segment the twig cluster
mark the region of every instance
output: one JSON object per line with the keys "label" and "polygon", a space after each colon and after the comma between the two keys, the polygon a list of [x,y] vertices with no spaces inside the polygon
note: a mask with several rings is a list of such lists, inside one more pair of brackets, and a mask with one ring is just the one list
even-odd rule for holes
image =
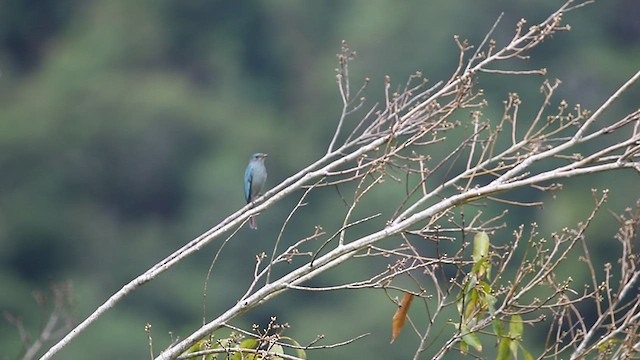
{"label": "twig cluster", "polygon": [[48,344],[57,341],[73,327],[74,323],[74,318],[71,313],[72,301],[72,284],[68,282],[60,284],[51,284],[49,294],[45,294],[40,292],[34,292],[33,295],[41,314],[41,322],[38,335],[34,337],[26,328],[21,318],[7,311],[4,312],[4,318],[17,329],[23,346],[23,351],[20,358],[23,360],[35,359],[38,353]]}
{"label": "twig cluster", "polygon": [[[496,123],[484,118],[482,111],[487,103],[476,83],[478,73],[497,73],[510,76],[545,74],[545,69],[513,70],[503,67],[504,61],[526,59],[529,51],[558,32],[570,29],[562,21],[565,14],[590,2],[569,0],[543,22],[526,29],[524,19],[518,23],[512,39],[501,47],[490,37],[500,18],[477,48],[455,37],[460,52],[458,66],[448,79],[431,84],[420,72],[411,75],[404,85],[396,87],[386,76],[382,100],[367,107],[366,92],[369,80],[353,91],[349,76],[349,65],[356,55],[344,41],[339,55],[336,79],[343,106],[339,122],[324,156],[270,190],[265,195],[190,242],[122,288],[42,357],[48,359],[128,294],[216,239],[233,240],[234,233],[251,217],[303,188],[303,194],[283,223],[271,254],[257,255],[253,281],[236,304],[214,319],[205,319],[199,328],[158,355],[155,359],[174,359],[216,330],[228,326],[232,320],[288,290],[327,291],[337,289],[378,288],[410,292],[424,300],[429,312],[429,324],[425,330],[412,325],[420,340],[415,357],[433,345],[429,338],[436,320],[449,307],[468,300],[469,268],[479,261],[465,257],[465,234],[482,231],[489,233],[505,227],[499,222],[504,214],[487,220],[479,214],[466,223],[459,223],[453,211],[463,205],[489,201],[521,206],[540,205],[536,202],[520,202],[503,197],[519,189],[533,188],[544,192],[561,188],[561,179],[628,168],[640,171],[640,109],[618,120],[606,119],[605,113],[640,77],[639,70],[593,113],[562,101],[552,109],[553,96],[560,82],[546,80],[541,87],[542,101],[534,117],[523,116],[520,111],[522,101],[515,92],[506,98],[502,116]],[[484,301],[497,301],[487,317],[483,307],[471,308],[467,302],[455,332],[435,353],[438,358],[462,344],[473,345],[469,335],[491,326],[493,317],[515,324],[513,315],[525,316],[536,310],[550,310],[554,320],[545,357],[562,353],[571,346],[578,357],[610,343],[595,328],[619,329],[612,338],[631,332],[636,310],[624,295],[637,279],[633,249],[625,239],[624,284],[614,289],[608,278],[574,299],[566,279],[555,278],[554,271],[573,248],[582,243],[588,222],[551,237],[551,241],[536,240],[535,230],[526,239],[521,227],[512,243],[501,248],[494,244],[491,258],[494,275],[476,273],[476,277],[496,292],[485,296]],[[345,207],[337,231],[328,234],[319,226],[283,250],[279,244],[294,213],[308,210],[307,195],[324,187],[336,188]],[[363,256],[397,258],[388,268],[364,280],[320,288],[308,287],[305,282],[350,259]],[[365,208],[367,194],[388,183],[404,185],[405,193],[392,207],[390,214]],[[462,233],[464,245],[452,255],[424,256],[412,242],[417,238],[438,243],[456,238]],[[575,303],[600,297],[608,299],[599,308],[599,320],[595,327],[577,319]],[[508,265],[516,262],[516,249],[525,247],[532,255],[522,257],[517,273],[505,284]],[[546,299],[525,300],[530,290],[542,283],[551,290]],[[394,281],[403,275],[414,279],[417,291],[395,285]],[[616,143],[603,142],[603,135],[617,133]],[[273,276],[275,266],[287,266],[284,275]],[[367,225],[366,235],[356,235],[350,230]],[[400,247],[383,240],[402,238]],[[417,273],[430,281],[429,289],[417,277]],[[635,338],[624,343],[631,349],[636,348]],[[546,319],[529,317],[526,321],[532,324]],[[598,210],[604,197],[595,202]],[[364,112],[356,122],[351,119]],[[635,237],[635,230],[625,229]]]}

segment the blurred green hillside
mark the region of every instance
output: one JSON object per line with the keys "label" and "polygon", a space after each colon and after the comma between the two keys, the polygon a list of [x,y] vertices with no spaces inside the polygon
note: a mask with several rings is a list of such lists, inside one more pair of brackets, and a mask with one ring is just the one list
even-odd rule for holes
{"label": "blurred green hillside", "polygon": [[[333,133],[342,106],[335,83],[335,56],[344,38],[357,53],[350,75],[357,86],[364,77],[372,78],[367,97],[374,100],[381,96],[384,74],[400,85],[417,70],[434,82],[447,79],[458,62],[454,34],[478,44],[502,11],[505,15],[494,36],[500,45],[511,38],[515,22],[525,17],[530,25],[544,19],[561,4],[556,1],[504,0],[489,1],[390,1],[368,0],[339,1],[63,0],[2,0],[0,8],[0,310],[20,317],[35,335],[42,315],[31,294],[35,290],[46,291],[50,282],[73,282],[74,315],[80,321],[126,282],[244,205],[241,180],[249,156],[256,151],[267,152],[270,188],[323,154]],[[548,68],[547,78],[563,80],[558,98],[593,109],[639,68],[640,58],[640,1],[602,1],[570,13],[566,20],[573,28],[535,50],[526,66]],[[61,359],[148,359],[146,323],[152,323],[156,352],[170,343],[172,336],[186,336],[202,322],[202,291],[207,269],[220,244],[215,244],[132,295],[62,352]],[[332,343],[370,331],[370,336],[331,354],[331,359],[376,358],[407,358],[414,353],[410,332],[389,346],[389,324],[394,308],[382,291],[322,294],[288,293],[245,317],[239,326],[263,323],[273,316],[293,327],[286,333],[304,345],[321,333]],[[298,199],[291,197],[260,216],[258,233],[242,228],[240,238],[226,246],[209,286],[207,312],[210,317],[223,311],[243,294],[251,277],[257,252],[270,252],[281,223]],[[617,212],[633,204],[640,193],[637,174],[616,175],[615,184],[605,175],[574,180],[542,209],[512,209],[512,227],[537,221],[552,230],[573,225],[589,212],[591,188],[613,187],[608,207]],[[544,78],[487,76],[479,79],[491,104],[484,116],[498,118],[508,92],[519,91],[523,100],[523,118],[535,111],[542,100],[538,90]],[[312,210],[296,218],[286,234],[290,243],[313,232],[313,225],[326,223],[334,204],[322,197],[310,198]],[[0,320],[0,359],[15,359],[22,348],[16,328]],[[351,267],[339,268],[316,281],[332,284],[367,273],[356,261]],[[604,254],[616,228],[611,218],[604,216],[592,231]],[[622,98],[615,116],[638,108],[639,89]],[[380,194],[374,205],[384,207],[386,194]],[[328,353],[315,352],[312,358],[326,358]]]}

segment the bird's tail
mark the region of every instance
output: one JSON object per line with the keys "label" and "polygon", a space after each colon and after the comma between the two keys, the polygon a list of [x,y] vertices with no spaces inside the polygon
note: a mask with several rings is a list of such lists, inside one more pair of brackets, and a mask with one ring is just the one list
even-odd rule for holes
{"label": "bird's tail", "polygon": [[257,228],[256,218],[255,216],[251,216],[249,219],[249,227],[254,230],[258,229]]}

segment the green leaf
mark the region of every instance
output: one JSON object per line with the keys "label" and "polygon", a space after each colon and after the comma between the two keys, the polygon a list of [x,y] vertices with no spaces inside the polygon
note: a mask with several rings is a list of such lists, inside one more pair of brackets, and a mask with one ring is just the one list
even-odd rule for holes
{"label": "green leaf", "polygon": [[490,284],[484,281],[480,281],[480,287],[484,294],[490,295],[492,293],[491,289]]}
{"label": "green leaf", "polygon": [[509,338],[505,337],[503,337],[500,341],[498,348],[498,353],[496,359],[497,360],[507,360],[510,358],[511,352],[510,346],[512,342]]}
{"label": "green leaf", "polygon": [[490,278],[491,270],[491,263],[488,258],[490,241],[488,235],[484,232],[478,232],[474,237],[474,241],[472,258],[476,262],[472,268],[472,272],[476,273],[480,277],[484,276],[485,273],[489,279]]}
{"label": "green leaf", "polygon": [[[301,345],[295,340],[289,337],[285,336],[284,336],[279,339],[282,341],[286,341],[290,343],[292,345],[297,347],[301,347]],[[304,349],[296,348],[296,357],[303,359],[307,359],[305,350]]]}
{"label": "green leaf", "polygon": [[471,270],[473,274],[478,274],[478,276],[482,276],[482,275],[484,272],[485,265],[485,261],[482,257],[479,261],[475,262]]}
{"label": "green leaf", "polygon": [[472,317],[474,318],[467,319],[467,320],[464,325],[468,327],[466,328],[471,328],[477,325],[478,321],[478,318],[476,317]]}
{"label": "green leaf", "polygon": [[497,298],[494,296],[490,294],[485,294],[485,298],[488,306],[488,310],[490,315],[495,315],[495,305],[497,301]]}
{"label": "green leaf", "polygon": [[491,288],[489,284],[483,281],[480,281],[479,291],[479,295],[481,300],[481,306],[483,310],[487,310],[488,308],[492,307],[493,304],[495,304],[496,300],[491,294],[492,294]]}
{"label": "green leaf", "polygon": [[[235,353],[231,353],[233,354],[230,358],[230,360],[242,360],[242,354],[239,352],[233,352]],[[232,354],[227,354],[230,355]]]}
{"label": "green leaf", "polygon": [[467,294],[472,290],[474,289],[478,282],[478,278],[477,277],[473,272],[470,276],[468,281],[465,287],[465,294]]}
{"label": "green leaf", "polygon": [[513,355],[514,358],[517,359],[517,357],[519,341],[510,339],[510,350]]}
{"label": "green leaf", "polygon": [[492,323],[493,329],[497,337],[500,338],[503,336],[504,331],[504,327],[501,321],[500,322],[497,318],[493,318]]}
{"label": "green leaf", "polygon": [[470,295],[476,289],[474,289],[477,284],[478,280],[474,273],[470,273],[467,277],[464,289],[458,296],[458,300],[456,305],[457,307],[458,313],[463,314],[463,307],[468,303]]}
{"label": "green leaf", "polygon": [[482,351],[482,345],[478,337],[475,333],[469,332],[469,328],[467,326],[463,325],[461,330],[463,334],[462,338],[463,342],[472,347],[477,351],[480,352]]}
{"label": "green leaf", "polygon": [[467,319],[471,317],[471,316],[474,312],[477,306],[478,302],[478,294],[477,290],[473,289],[470,293],[466,300],[467,301],[464,316]]}
{"label": "green leaf", "polygon": [[[233,352],[235,353],[231,353],[233,354],[230,358],[230,360],[242,360],[242,354],[239,352]],[[230,355],[232,354],[227,354]]]}
{"label": "green leaf", "polygon": [[[276,344],[269,349],[269,352],[279,354],[284,354],[284,350],[282,346]],[[269,358],[272,360],[283,360],[283,358],[278,356],[274,357]]]}
{"label": "green leaf", "polygon": [[233,341],[233,339],[229,338],[222,338],[224,339],[220,339],[217,343],[216,341],[216,346],[217,348],[218,344],[223,347],[229,347],[232,345]]}
{"label": "green leaf", "polygon": [[187,354],[199,351],[200,349],[201,351],[201,347],[205,342],[206,344],[206,340],[200,340],[194,344],[186,350],[183,354]]}
{"label": "green leaf", "polygon": [[490,241],[488,235],[484,231],[477,233],[474,237],[474,242],[472,258],[476,262],[480,261],[483,258],[487,257],[488,255]]}
{"label": "green leaf", "polygon": [[253,338],[248,338],[241,341],[238,347],[246,349],[254,349],[256,348],[258,344],[258,340]]}
{"label": "green leaf", "polygon": [[520,343],[520,349],[521,349],[525,360],[533,360],[534,358]]}
{"label": "green leaf", "polygon": [[597,348],[599,352],[603,352],[614,346],[620,340],[613,338],[605,342],[598,346],[598,348]]}
{"label": "green leaf", "polygon": [[463,336],[463,341],[468,345],[474,348],[476,351],[481,352],[482,350],[482,345],[478,337],[475,333],[468,333],[464,335]]}
{"label": "green leaf", "polygon": [[[238,352],[233,352],[230,358],[232,360],[252,360],[261,358],[257,355],[252,353]],[[258,345],[258,340],[253,338],[247,338],[242,340],[238,346],[239,348],[244,349],[255,349]]]}
{"label": "green leaf", "polygon": [[468,345],[463,341],[460,345],[460,349],[463,354],[467,354],[468,352]]}
{"label": "green leaf", "polygon": [[521,316],[519,315],[511,315],[511,320],[509,324],[509,334],[511,338],[521,339],[523,332],[523,321]]}

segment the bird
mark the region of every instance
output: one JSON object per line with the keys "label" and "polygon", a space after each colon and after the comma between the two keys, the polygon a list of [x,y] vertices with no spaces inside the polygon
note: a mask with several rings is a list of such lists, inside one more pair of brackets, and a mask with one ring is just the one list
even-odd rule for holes
{"label": "bird", "polygon": [[[264,161],[268,154],[257,152],[250,157],[249,163],[245,171],[244,184],[245,197],[247,204],[251,203],[262,194],[267,178],[267,174]],[[249,218],[249,225],[251,229],[257,229],[256,221],[254,216]]]}

